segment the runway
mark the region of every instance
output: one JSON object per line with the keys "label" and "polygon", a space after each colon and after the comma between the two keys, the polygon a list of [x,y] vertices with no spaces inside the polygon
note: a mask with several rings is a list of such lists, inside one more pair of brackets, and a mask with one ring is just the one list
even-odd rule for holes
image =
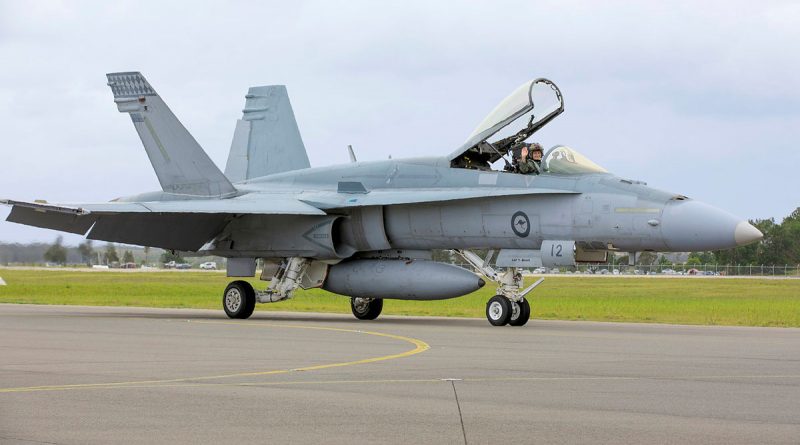
{"label": "runway", "polygon": [[800,329],[708,327],[531,320],[527,327],[492,328],[485,320],[384,316],[374,322],[361,322],[348,315],[258,312],[248,321],[232,321],[218,311],[16,305],[0,305],[0,443],[288,443],[622,443],[798,443],[800,439]]}

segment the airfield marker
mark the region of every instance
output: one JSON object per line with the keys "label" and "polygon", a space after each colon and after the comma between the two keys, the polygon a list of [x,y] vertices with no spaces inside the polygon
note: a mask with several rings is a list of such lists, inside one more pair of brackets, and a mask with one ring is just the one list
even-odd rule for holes
{"label": "airfield marker", "polygon": [[2,286],[6,285],[6,283],[2,278],[1,276],[0,279],[0,286]]}

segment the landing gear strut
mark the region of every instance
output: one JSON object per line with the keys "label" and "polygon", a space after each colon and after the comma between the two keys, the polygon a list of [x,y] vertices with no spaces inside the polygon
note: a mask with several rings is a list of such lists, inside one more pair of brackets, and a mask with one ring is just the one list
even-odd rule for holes
{"label": "landing gear strut", "polygon": [[545,280],[541,278],[527,288],[522,289],[523,283],[522,276],[517,268],[508,268],[503,272],[498,272],[488,265],[494,251],[489,252],[485,260],[474,253],[467,250],[454,250],[458,254],[490,280],[498,283],[497,294],[487,302],[486,315],[489,322],[495,326],[502,326],[508,324],[512,326],[524,326],[530,318],[530,305],[525,296]]}

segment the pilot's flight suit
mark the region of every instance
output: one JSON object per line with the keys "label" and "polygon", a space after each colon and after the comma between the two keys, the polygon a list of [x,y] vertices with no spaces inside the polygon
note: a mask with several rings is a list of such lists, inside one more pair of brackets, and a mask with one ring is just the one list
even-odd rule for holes
{"label": "pilot's flight suit", "polygon": [[528,157],[525,161],[519,162],[518,167],[518,171],[523,174],[539,174],[541,170],[541,161],[536,161]]}

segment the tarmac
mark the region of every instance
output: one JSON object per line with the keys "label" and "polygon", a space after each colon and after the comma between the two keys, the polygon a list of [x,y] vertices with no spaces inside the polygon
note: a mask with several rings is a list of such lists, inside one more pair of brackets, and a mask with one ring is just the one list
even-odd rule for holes
{"label": "tarmac", "polygon": [[615,443],[800,443],[800,329],[716,327],[532,320],[526,327],[491,327],[486,320],[424,317],[383,317],[369,323],[344,315],[257,311],[250,320],[228,320],[222,311],[17,305],[0,304],[0,444],[166,443]]}

